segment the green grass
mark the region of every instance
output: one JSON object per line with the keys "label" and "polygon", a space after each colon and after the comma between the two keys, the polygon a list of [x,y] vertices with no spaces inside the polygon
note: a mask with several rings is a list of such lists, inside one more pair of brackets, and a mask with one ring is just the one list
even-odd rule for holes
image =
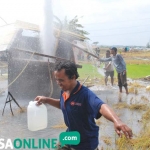
{"label": "green grass", "polygon": [[[127,78],[138,79],[138,78],[142,78],[146,76],[150,75],[150,65],[142,64],[136,65],[138,64],[127,64]],[[89,74],[90,77],[88,78],[102,78],[102,75],[99,74],[97,70],[97,67],[96,67],[91,64],[81,64],[82,66],[82,68],[78,68],[78,72],[80,77],[80,79],[84,79],[88,77]],[[115,70],[115,77],[117,77],[117,74]]]}
{"label": "green grass", "polygon": [[135,78],[140,78],[150,75],[150,65],[142,64],[139,65],[135,64],[127,64],[127,77],[130,78],[137,79]]}
{"label": "green grass", "polygon": [[[136,79],[145,77],[149,75],[150,75],[150,65],[142,64],[136,65],[138,64],[127,64],[127,78]],[[115,77],[117,77],[117,74],[115,70]]]}
{"label": "green grass", "polygon": [[88,77],[89,75],[90,77],[88,78],[92,78],[90,79],[95,78],[101,78],[102,76],[98,73],[97,68],[98,67],[96,67],[91,64],[81,64],[82,66],[82,68],[78,68],[78,72],[80,77],[80,79],[84,79]]}

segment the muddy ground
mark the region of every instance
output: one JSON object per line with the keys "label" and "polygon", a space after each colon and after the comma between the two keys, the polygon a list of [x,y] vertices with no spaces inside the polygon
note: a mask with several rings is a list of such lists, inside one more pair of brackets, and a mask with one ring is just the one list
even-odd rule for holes
{"label": "muddy ground", "polygon": [[[150,98],[150,91],[146,91],[146,86],[150,84],[150,82],[146,81],[133,81],[128,78],[129,89],[129,93],[127,96],[124,90],[122,94],[119,95],[117,83],[112,87],[108,81],[108,86],[102,85],[96,85],[89,88],[97,94],[99,98],[103,100],[106,103],[113,108],[118,115],[128,126],[132,128],[135,138],[139,134],[143,127],[141,120],[142,115],[146,110],[137,108],[133,109],[127,108],[121,108],[126,104],[131,105],[135,104],[140,105],[142,104],[149,105],[150,101],[149,96]],[[45,129],[40,131],[34,132],[29,131],[27,127],[27,114],[26,109],[30,100],[29,99],[25,100],[17,99],[19,105],[23,108],[24,112],[20,112],[20,110],[15,103],[12,102],[12,106],[14,114],[14,116],[11,115],[11,113],[8,103],[5,109],[4,116],[0,116],[0,132],[1,138],[9,138],[13,139],[18,138],[31,138],[31,137],[36,139],[41,138],[56,138],[58,139],[60,132],[64,132],[66,128],[63,122],[63,117],[61,111],[52,107],[47,105],[48,113],[48,127]],[[113,149],[117,149],[115,142],[118,137],[115,132],[112,123],[108,121],[103,117],[96,121],[98,126],[101,128],[99,133],[100,137],[100,147],[106,149],[108,148]],[[6,91],[0,95],[0,99],[1,103],[0,108],[0,113],[1,115],[7,95],[7,91]],[[7,80],[2,80],[0,84],[1,88],[7,87]]]}

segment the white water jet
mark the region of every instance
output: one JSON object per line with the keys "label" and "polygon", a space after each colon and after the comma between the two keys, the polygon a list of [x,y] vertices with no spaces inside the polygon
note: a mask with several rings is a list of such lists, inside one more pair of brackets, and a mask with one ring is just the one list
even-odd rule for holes
{"label": "white water jet", "polygon": [[[55,39],[53,33],[54,32],[53,29],[53,17],[52,4],[52,0],[44,0],[43,3],[42,19],[42,22],[40,26],[41,30],[41,40],[43,52],[45,54],[54,56],[55,54],[55,48],[54,50],[55,44]],[[53,61],[52,59],[51,61]]]}

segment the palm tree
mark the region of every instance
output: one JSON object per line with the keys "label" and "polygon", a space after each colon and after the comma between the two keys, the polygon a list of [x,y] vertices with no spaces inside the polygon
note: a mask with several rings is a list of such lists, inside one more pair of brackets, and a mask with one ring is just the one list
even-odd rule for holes
{"label": "palm tree", "polygon": [[89,38],[85,36],[89,34],[87,31],[83,30],[84,27],[80,24],[78,23],[79,19],[76,15],[72,20],[68,21],[66,16],[63,22],[62,20],[63,24],[62,22],[62,29],[66,31],[68,31],[77,36],[75,37],[77,38],[81,37],[82,41],[84,39],[89,39]]}

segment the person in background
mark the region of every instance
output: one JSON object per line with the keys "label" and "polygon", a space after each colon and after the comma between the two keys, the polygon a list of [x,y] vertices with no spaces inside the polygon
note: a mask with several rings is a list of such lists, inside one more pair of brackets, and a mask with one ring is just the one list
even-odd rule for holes
{"label": "person in background", "polygon": [[91,61],[91,57],[90,54],[87,54],[87,60],[88,62]]}
{"label": "person in background", "polygon": [[[112,62],[112,61],[107,62],[109,61],[105,62],[105,67],[102,69],[104,69],[105,77],[105,83],[106,87],[107,85],[109,75],[111,79],[111,84],[113,87],[114,79],[114,68]],[[106,52],[106,58],[112,57],[110,56],[110,52],[108,49]]]}
{"label": "person in background", "polygon": [[122,92],[122,87],[123,85],[126,91],[126,94],[128,94],[127,80],[126,69],[126,64],[123,58],[120,54],[117,54],[117,49],[116,47],[112,47],[111,49],[111,53],[113,56],[108,58],[100,59],[102,58],[98,59],[102,62],[112,61],[113,64],[118,74],[118,84],[120,92],[121,94]]}
{"label": "person in background", "polygon": [[37,105],[39,105],[43,103],[47,103],[53,106],[62,110],[64,121],[67,127],[67,131],[66,132],[72,131],[76,131],[80,133],[80,143],[77,145],[66,145],[62,147],[58,145],[58,150],[98,150],[99,138],[99,128],[96,124],[94,120],[100,118],[102,115],[107,119],[112,122],[113,122],[116,133],[120,136],[123,134],[128,138],[132,138],[132,130],[125,124],[120,119],[113,110],[98,97],[92,91],[86,87],[80,84],[80,82],[76,80],[79,76],[76,65],[73,62],[69,61],[60,61],[56,63],[55,67],[54,76],[58,85],[59,85],[62,91],[61,91],[60,95],[60,99],[56,99],[48,97],[40,96],[38,96],[34,99],[37,101]]}
{"label": "person in background", "polygon": [[[99,59],[100,55],[100,48],[98,46],[95,51],[95,54]],[[100,61],[98,61],[95,57],[96,63],[96,67],[100,67]]]}

